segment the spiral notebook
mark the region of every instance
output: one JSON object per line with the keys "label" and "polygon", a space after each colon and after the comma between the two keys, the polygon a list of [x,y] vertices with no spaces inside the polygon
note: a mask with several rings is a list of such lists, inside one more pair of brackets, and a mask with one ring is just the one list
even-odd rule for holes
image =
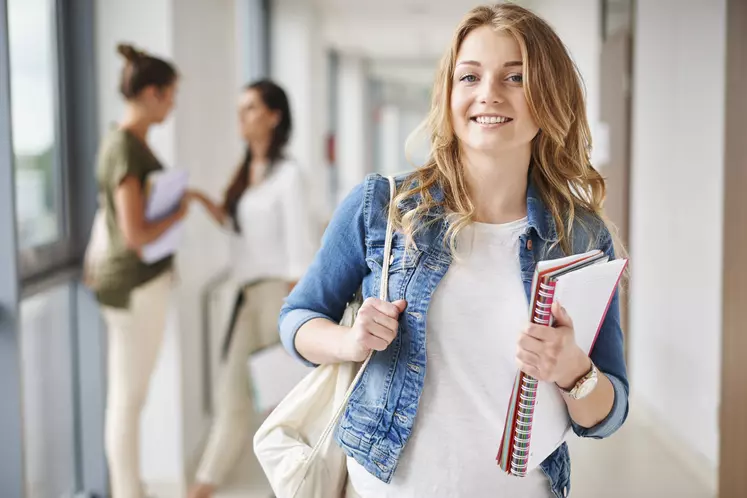
{"label": "spiral notebook", "polygon": [[[598,250],[579,255],[538,263],[533,280],[530,308],[532,322],[543,325],[552,326],[551,306],[555,299],[559,300],[572,318],[577,343],[585,352],[590,353],[628,261],[624,259],[609,261],[605,254]],[[570,420],[564,400],[554,383],[541,382],[519,371],[516,376],[507,412],[503,435],[497,458],[500,468],[510,474],[522,477],[535,468],[563,443],[570,430]]]}

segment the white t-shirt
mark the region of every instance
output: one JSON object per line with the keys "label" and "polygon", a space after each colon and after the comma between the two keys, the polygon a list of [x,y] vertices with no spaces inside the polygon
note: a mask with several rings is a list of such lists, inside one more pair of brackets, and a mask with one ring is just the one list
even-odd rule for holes
{"label": "white t-shirt", "polygon": [[232,236],[230,253],[233,275],[239,282],[246,283],[265,278],[279,278],[296,282],[304,273],[315,255],[316,245],[313,235],[312,219],[308,205],[302,174],[298,165],[292,161],[284,160],[277,164],[262,182],[247,189],[239,200],[236,214],[241,232]]}
{"label": "white t-shirt", "polygon": [[475,223],[459,233],[458,253],[435,292],[427,314],[427,368],[424,386],[411,438],[404,449],[391,483],[387,485],[371,475],[351,458],[347,458],[350,483],[362,498],[450,498],[457,497],[522,498],[547,498],[552,496],[549,481],[539,468],[523,478],[509,476],[500,469],[496,461],[510,395],[517,370],[515,356],[517,338],[528,322],[528,305],[521,278],[519,258],[519,237],[527,228],[527,218],[507,224],[495,225]]}

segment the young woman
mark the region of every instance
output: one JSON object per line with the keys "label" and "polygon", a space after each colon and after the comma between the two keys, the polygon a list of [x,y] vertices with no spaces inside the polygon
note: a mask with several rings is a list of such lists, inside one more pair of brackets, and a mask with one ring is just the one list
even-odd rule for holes
{"label": "young woman", "polygon": [[[602,439],[622,426],[628,410],[628,391],[617,295],[612,303],[590,358],[575,342],[572,318],[559,306],[554,306],[555,328],[528,325],[528,292],[537,261],[597,248],[614,258],[613,240],[602,211],[606,183],[589,163],[590,137],[580,76],[560,39],[544,21],[526,9],[510,4],[474,8],[460,23],[436,79],[429,125],[432,142],[431,158],[414,173],[398,178],[397,213],[392,259],[382,262],[389,191],[387,180],[373,174],[350,193],[331,222],[314,262],[290,295],[280,314],[281,339],[290,352],[309,364],[363,360],[371,349],[377,351],[355,391],[336,431],[336,440],[348,456],[348,495],[367,497],[563,497],[570,491],[570,461],[565,443],[523,479],[507,476],[495,462],[516,367],[542,381],[554,383],[565,399],[576,435]],[[338,325],[346,303],[361,285],[365,300],[354,326],[350,330]],[[569,392],[591,372],[598,372],[597,386],[581,399]],[[389,303],[375,299],[383,264],[389,265]]]}
{"label": "young woman", "polygon": [[316,249],[300,166],[283,154],[293,126],[286,92],[270,80],[261,80],[247,86],[240,96],[239,109],[240,132],[247,145],[246,155],[235,174],[220,205],[213,204],[204,194],[195,194],[220,225],[229,224],[235,235],[232,240],[231,259],[233,277],[243,284],[237,319],[229,333],[223,370],[216,402],[216,418],[197,476],[197,481],[190,496],[194,498],[208,498],[232,468],[245,445],[251,406],[250,387],[247,375],[247,358],[252,351],[277,341],[277,316],[285,296],[302,275],[313,258]]}
{"label": "young woman", "polygon": [[148,390],[150,377],[161,345],[172,284],[172,257],[153,263],[146,263],[140,259],[140,249],[156,239],[185,216],[190,196],[185,196],[178,210],[166,218],[153,222],[147,220],[145,214],[145,187],[147,175],[164,168],[147,143],[148,132],[153,125],[162,123],[173,109],[178,75],[173,65],[127,45],[120,45],[117,50],[126,60],[121,76],[120,91],[126,102],[124,117],[116,128],[110,131],[100,146],[96,176],[106,228],[106,249],[96,261],[91,284],[98,298],[108,330],[108,387],[105,440],[113,498],[142,498],[139,457],[139,420]]}

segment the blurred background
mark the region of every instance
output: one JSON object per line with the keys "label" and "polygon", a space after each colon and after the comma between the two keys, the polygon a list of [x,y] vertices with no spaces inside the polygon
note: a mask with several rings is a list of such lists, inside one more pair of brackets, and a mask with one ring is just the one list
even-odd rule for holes
{"label": "blurred background", "polygon": [[[238,90],[247,82],[269,75],[288,91],[296,125],[289,151],[305,169],[318,237],[339,200],[369,172],[398,173],[412,168],[405,154],[405,140],[427,114],[435,67],[462,15],[479,1],[447,0],[0,0],[0,427],[0,497],[44,498],[109,496],[103,441],[106,336],[94,297],[80,284],[80,264],[97,202],[93,171],[98,140],[121,115],[123,104],[116,90],[122,61],[115,53],[116,43],[126,41],[175,62],[181,75],[176,113],[150,135],[152,146],[166,165],[189,170],[191,182],[218,198],[243,154],[236,123]],[[631,391],[631,413],[626,427],[607,441],[572,441],[573,497],[747,497],[747,344],[744,312],[747,302],[747,153],[747,1],[727,0],[521,0],[556,28],[583,74],[594,143],[593,163],[609,181],[608,211],[630,250],[632,278],[623,307]],[[142,424],[142,470],[151,493],[162,498],[184,497],[209,429],[222,339],[233,294],[227,269],[229,237],[213,228],[203,211],[194,209],[189,218],[177,264],[180,281]],[[268,497],[270,492],[247,443],[246,455],[218,497]],[[415,140],[409,160],[417,164],[428,154],[427,142]]]}

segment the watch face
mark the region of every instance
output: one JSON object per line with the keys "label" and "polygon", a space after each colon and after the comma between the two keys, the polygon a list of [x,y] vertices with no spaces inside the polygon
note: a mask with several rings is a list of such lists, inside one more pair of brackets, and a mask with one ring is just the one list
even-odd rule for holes
{"label": "watch face", "polygon": [[577,386],[574,398],[581,399],[586,397],[593,391],[597,384],[597,377],[595,376],[585,380],[581,385]]}

